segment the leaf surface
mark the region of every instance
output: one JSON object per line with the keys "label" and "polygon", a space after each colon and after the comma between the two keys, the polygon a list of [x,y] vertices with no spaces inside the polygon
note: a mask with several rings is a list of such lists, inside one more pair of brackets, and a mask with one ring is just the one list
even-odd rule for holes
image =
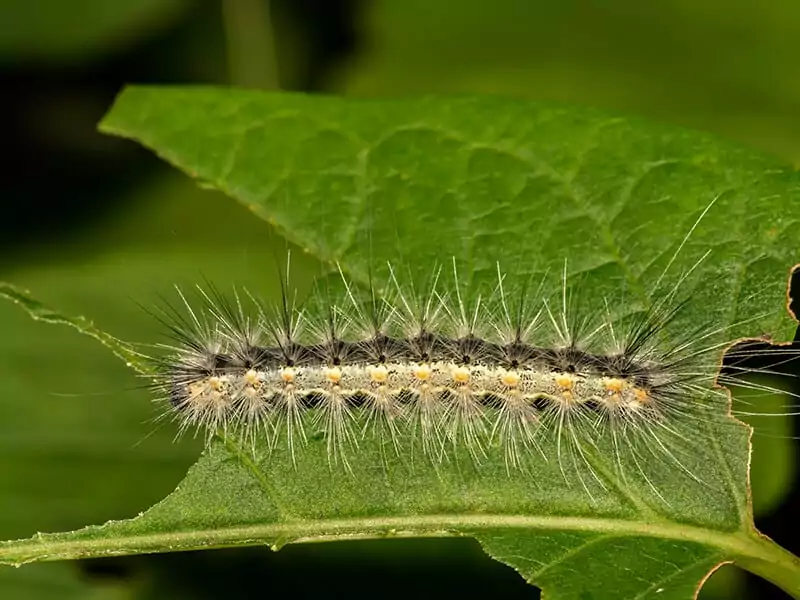
{"label": "leaf surface", "polygon": [[[134,138],[189,174],[235,198],[324,263],[338,262],[356,281],[367,282],[371,265],[400,260],[415,274],[429,273],[433,265],[454,258],[473,285],[489,283],[499,260],[516,278],[534,277],[567,265],[579,278],[591,311],[624,293],[633,310],[652,304],[656,281],[675,283],[688,271],[695,274],[690,322],[709,320],[724,327],[760,315],[735,330],[741,334],[769,332],[784,340],[791,323],[782,310],[787,272],[800,237],[790,208],[800,194],[799,175],[767,158],[699,134],[592,111],[491,98],[432,98],[397,101],[359,101],[211,89],[129,88],[102,124],[103,131]],[[526,475],[507,473],[501,456],[491,455],[477,468],[461,456],[437,469],[384,455],[376,441],[365,439],[354,458],[350,475],[329,466],[323,439],[314,438],[298,454],[296,467],[285,451],[252,456],[232,439],[213,443],[173,494],[136,519],[6,544],[0,555],[7,562],[231,545],[364,536],[460,534],[476,536],[491,555],[513,566],[551,598],[691,598],[706,573],[721,562],[732,559],[789,587],[794,559],[759,538],[753,529],[747,486],[749,431],[721,411],[701,427],[705,442],[680,455],[685,472],[667,461],[650,460],[645,471],[631,468],[620,479],[613,459],[600,450],[588,457],[595,476],[564,475],[552,444]],[[713,209],[681,247],[688,230],[715,198]],[[708,248],[713,258],[697,263]],[[696,438],[700,429],[680,432]]]}
{"label": "leaf surface", "polygon": [[[88,315],[102,338],[136,342],[137,351],[152,352],[142,345],[166,341],[161,325],[149,314],[160,298],[174,293],[173,284],[188,288],[205,276],[221,285],[244,284],[262,297],[276,299],[277,278],[252,267],[284,251],[285,240],[264,241],[270,227],[219,193],[198,188],[192,181],[164,166],[162,175],[143,181],[140,188],[132,190],[124,209],[55,244],[40,243],[9,254],[0,274],[0,280],[14,281],[17,293],[22,288],[35,290],[37,302],[25,299],[47,322],[29,320],[11,302],[0,302],[0,355],[4,364],[0,416],[0,539],[25,538],[39,531],[63,531],[134,515],[171,492],[201,451],[202,441],[189,438],[174,444],[175,429],[162,422],[153,422],[163,409],[154,405],[145,380],[92,338],[80,338],[71,327],[50,327],[60,320],[86,325],[88,321],[62,315]],[[120,591],[100,578],[86,576],[80,563],[40,563],[24,569],[0,569],[0,598],[36,599],[117,595]],[[134,563],[141,579],[157,560],[144,560]],[[203,232],[213,226],[215,233],[213,244]],[[46,307],[59,307],[60,316]],[[295,259],[298,270],[305,266]]]}

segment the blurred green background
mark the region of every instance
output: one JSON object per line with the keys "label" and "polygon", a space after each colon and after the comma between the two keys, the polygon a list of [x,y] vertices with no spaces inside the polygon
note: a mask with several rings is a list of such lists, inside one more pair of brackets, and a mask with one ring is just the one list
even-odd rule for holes
{"label": "blurred green background", "polygon": [[[277,296],[273,264],[289,245],[235,202],[199,187],[132,143],[99,135],[94,128],[123,83],[209,83],[363,96],[466,92],[494,93],[604,107],[705,130],[800,163],[800,6],[796,2],[584,0],[271,0],[0,0],[0,102],[6,119],[0,278],[31,289],[40,300],[67,313],[86,315],[103,329],[128,341],[162,342],[160,326],[142,310],[178,284],[190,285],[204,276],[222,287],[234,281],[268,297]],[[141,380],[98,344],[67,329],[33,322],[16,307],[3,302],[0,311],[0,540],[134,516],[169,493],[202,449],[197,439],[173,443],[174,427],[152,423],[156,414]],[[486,558],[470,539],[298,545],[275,554],[257,549],[35,565],[0,569],[0,598],[251,598],[282,591],[295,597],[397,595],[538,597],[512,570]],[[753,486],[759,529],[798,553],[796,513],[800,506],[792,423],[785,419],[762,419],[755,440]],[[723,567],[704,590],[703,598],[765,598],[775,590],[729,567]],[[294,256],[295,272],[304,286],[317,271],[313,259]],[[779,409],[783,398],[769,399]]]}

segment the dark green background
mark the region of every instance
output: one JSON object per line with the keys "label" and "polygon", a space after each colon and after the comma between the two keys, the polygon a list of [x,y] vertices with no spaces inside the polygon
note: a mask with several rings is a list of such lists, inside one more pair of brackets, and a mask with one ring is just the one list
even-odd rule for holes
{"label": "dark green background", "polygon": [[[3,113],[9,124],[5,140],[0,278],[31,288],[37,297],[69,314],[86,314],[104,329],[124,339],[151,343],[159,340],[159,327],[136,304],[150,304],[175,283],[191,283],[204,275],[222,285],[232,280],[273,296],[272,263],[287,244],[236,203],[198,187],[134,145],[95,133],[95,126],[124,82],[227,83],[230,78],[221,0],[4,0],[0,5],[0,63]],[[637,1],[424,0],[280,0],[270,5],[281,88],[371,96],[437,92],[487,92],[605,107],[706,130],[778,155],[791,164],[800,163],[800,34],[800,9],[795,2]],[[198,441],[172,443],[173,427],[152,425],[154,410],[136,377],[103,348],[69,330],[32,322],[14,306],[0,304],[0,538],[7,539],[133,516],[170,492],[199,453]],[[428,540],[298,546],[273,555],[264,549],[28,566],[20,570],[0,569],[0,598],[166,598],[251,597],[283,589],[293,596],[402,594],[418,596],[511,594],[536,597],[511,570],[485,558],[472,540]],[[792,477],[796,447],[772,436],[790,436],[789,422],[778,421],[776,430],[756,438],[754,489],[758,527],[797,553],[796,537],[787,525],[800,505]],[[704,591],[707,598],[764,597],[764,588],[725,568]],[[315,264],[303,257],[297,270],[307,280],[315,271]],[[261,4],[258,0],[237,0],[246,8]]]}

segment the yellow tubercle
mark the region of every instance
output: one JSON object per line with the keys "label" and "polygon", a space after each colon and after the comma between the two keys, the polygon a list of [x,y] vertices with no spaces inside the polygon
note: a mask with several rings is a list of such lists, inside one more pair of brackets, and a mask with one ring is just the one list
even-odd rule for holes
{"label": "yellow tubercle", "polygon": [[255,370],[251,369],[245,373],[244,378],[245,385],[252,387],[257,387],[261,385],[261,380],[258,374]]}
{"label": "yellow tubercle", "polygon": [[515,387],[519,385],[521,378],[518,372],[514,371],[503,371],[500,376],[502,384],[508,387]]}
{"label": "yellow tubercle", "polygon": [[610,395],[614,394],[618,394],[622,392],[625,388],[626,384],[625,380],[618,378],[603,378],[602,384],[605,389]]}
{"label": "yellow tubercle", "polygon": [[641,404],[649,404],[651,400],[649,393],[645,390],[640,388],[635,388],[633,389],[635,399]]}
{"label": "yellow tubercle", "polygon": [[341,370],[337,367],[331,367],[329,368],[325,368],[324,373],[325,379],[330,383],[335,385],[339,384],[342,378],[342,374]]}
{"label": "yellow tubercle", "polygon": [[376,366],[370,366],[368,369],[369,375],[372,382],[380,384],[386,383],[388,379],[389,373],[388,369],[383,365],[378,365]]}
{"label": "yellow tubercle", "polygon": [[568,374],[560,373],[555,375],[555,384],[563,390],[572,390],[575,384],[575,380],[573,376]]}
{"label": "yellow tubercle", "polygon": [[208,384],[211,389],[217,392],[221,391],[225,385],[221,377],[213,376],[208,379]]}
{"label": "yellow tubercle", "polygon": [[470,378],[470,371],[468,367],[462,366],[457,366],[452,368],[451,374],[453,379],[455,383],[461,384],[465,384],[469,382]]}
{"label": "yellow tubercle", "polygon": [[415,365],[412,369],[412,373],[415,378],[420,381],[427,381],[431,378],[432,372],[432,368],[428,365]]}

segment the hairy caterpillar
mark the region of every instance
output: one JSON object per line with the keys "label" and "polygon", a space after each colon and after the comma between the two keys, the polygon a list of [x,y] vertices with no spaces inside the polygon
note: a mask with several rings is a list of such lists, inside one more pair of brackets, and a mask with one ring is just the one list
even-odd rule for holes
{"label": "hairy caterpillar", "polygon": [[[155,386],[182,430],[195,427],[209,434],[233,435],[251,444],[286,445],[291,454],[315,431],[324,435],[329,461],[349,466],[362,438],[375,434],[396,456],[419,452],[436,463],[464,448],[477,464],[491,448],[500,447],[508,472],[523,467],[530,454],[546,457],[545,440],[554,440],[558,461],[582,461],[585,449],[602,441],[621,454],[639,447],[690,472],[676,454],[674,440],[685,440],[679,423],[700,423],[726,407],[728,391],[713,384],[737,384],[768,392],[773,388],[741,379],[742,368],[719,372],[721,351],[732,344],[720,328],[706,325],[687,328],[679,320],[687,301],[678,295],[686,275],[656,303],[626,322],[617,320],[610,305],[605,314],[582,317],[573,304],[565,267],[556,299],[543,296],[544,281],[537,289],[524,285],[511,294],[509,278],[498,266],[496,284],[486,296],[462,291],[454,261],[450,286],[437,268],[423,285],[402,282],[390,264],[387,287],[361,290],[340,272],[341,293],[321,293],[322,311],[296,306],[284,288],[283,303],[270,309],[251,297],[227,299],[212,287],[199,288],[200,308],[196,308],[181,294],[185,308],[167,310],[167,322],[178,342],[159,364]],[[728,354],[737,361],[753,355],[744,345]]]}

